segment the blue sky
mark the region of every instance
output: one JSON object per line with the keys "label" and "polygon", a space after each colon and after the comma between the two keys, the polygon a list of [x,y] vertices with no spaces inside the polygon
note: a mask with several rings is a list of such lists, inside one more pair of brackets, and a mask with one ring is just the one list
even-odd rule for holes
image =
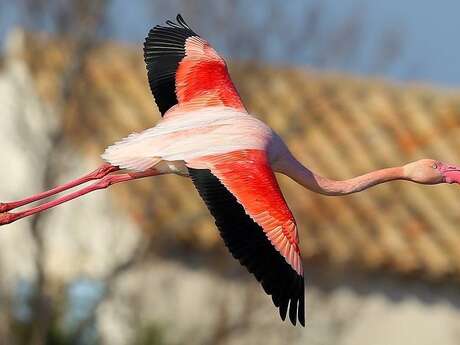
{"label": "blue sky", "polygon": [[[446,86],[460,87],[460,45],[458,41],[460,34],[460,26],[458,18],[460,11],[460,1],[454,0],[431,1],[427,0],[388,0],[384,1],[366,0],[321,0],[323,8],[321,25],[324,29],[337,27],[357,8],[362,17],[364,30],[361,43],[351,63],[335,62],[333,58],[324,68],[368,75],[376,73],[370,67],[375,59],[382,32],[389,29],[394,29],[401,34],[403,49],[402,53],[391,67],[378,73],[390,79],[403,80],[419,80]],[[113,39],[131,42],[142,42],[149,28],[169,16],[174,16],[176,12],[182,12],[187,19],[187,10],[174,5],[177,1],[169,1],[167,6],[163,6],[160,14],[156,10],[158,1],[153,4],[145,0],[126,1],[122,0],[114,0],[110,10],[109,20],[112,28],[109,35]],[[285,38],[296,31],[296,20],[304,20],[301,9],[306,0],[275,1],[279,6],[278,10],[286,25],[281,28]],[[282,47],[283,42],[274,40],[267,42],[271,47],[263,57],[268,61],[285,64],[306,65],[311,63],[306,56],[291,54]],[[265,1],[255,0],[247,3],[247,9],[240,5],[230,22],[238,26],[238,20],[259,20],[263,13]],[[198,32],[207,37],[225,55],[232,55],[227,51],[225,43],[205,24],[211,13],[205,13],[200,18],[200,22],[191,24]],[[17,9],[13,1],[0,15],[0,40],[3,40],[5,33],[12,27],[19,24]],[[235,26],[223,28],[229,32],[235,30]],[[246,11],[252,15],[241,18]],[[319,0],[312,0],[308,2],[317,4]]]}

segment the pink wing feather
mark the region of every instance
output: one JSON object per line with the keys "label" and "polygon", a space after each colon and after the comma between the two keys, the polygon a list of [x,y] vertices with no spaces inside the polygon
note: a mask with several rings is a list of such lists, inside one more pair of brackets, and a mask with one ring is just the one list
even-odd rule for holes
{"label": "pink wing feather", "polygon": [[299,247],[299,242],[296,224],[293,216],[285,202],[267,158],[266,151],[251,149],[201,157],[187,162],[192,180],[214,217],[223,238],[232,255],[248,268],[262,284],[266,292],[271,295],[274,303],[279,309],[283,321],[289,307],[289,318],[294,325],[298,319],[303,326],[305,321],[304,310],[304,286],[303,271]]}
{"label": "pink wing feather", "polygon": [[150,31],[144,46],[144,54],[150,87],[163,118],[158,125],[138,134],[133,134],[108,148],[102,156],[110,164],[126,169],[142,171],[163,161],[178,162],[185,165],[198,191],[216,220],[216,224],[230,252],[258,279],[277,307],[284,321],[288,310],[291,323],[305,323],[304,306],[304,283],[297,228],[294,218],[283,197],[269,163],[266,149],[273,135],[269,127],[248,114],[229,76],[225,62],[206,41],[199,37],[178,14],[177,23],[168,21],[166,26],[157,26]]}
{"label": "pink wing feather", "polygon": [[178,106],[196,109],[212,106],[224,106],[233,108],[240,111],[245,111],[243,104],[230,78],[225,62],[207,42],[196,34],[185,22],[179,14],[177,18],[178,24],[168,21],[166,26],[155,26],[149,33],[144,44],[144,59],[147,67],[149,84],[159,109],[163,116]]}
{"label": "pink wing feather", "polygon": [[202,167],[206,166],[236,198],[251,218],[262,227],[267,237],[275,248],[280,252],[287,262],[299,275],[303,276],[303,270],[301,261],[297,228],[295,220],[287,205],[267,159],[266,152],[259,150],[244,150],[225,154],[201,157],[190,162],[190,166],[197,164]]}

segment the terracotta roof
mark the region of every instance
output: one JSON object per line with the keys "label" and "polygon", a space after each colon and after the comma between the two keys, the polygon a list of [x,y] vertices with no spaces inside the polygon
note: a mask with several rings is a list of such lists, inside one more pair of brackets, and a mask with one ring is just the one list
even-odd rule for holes
{"label": "terracotta roof", "polygon": [[[231,74],[249,110],[263,119],[281,135],[298,158],[317,173],[334,178],[347,178],[378,168],[402,164],[408,161],[425,157],[460,163],[460,97],[459,93],[436,90],[426,87],[391,84],[380,80],[372,80],[334,74],[325,74],[297,68],[267,66],[255,63],[230,63]],[[458,187],[446,185],[430,187],[403,182],[396,182],[376,187],[368,191],[345,197],[325,197],[307,191],[284,177],[280,177],[282,188],[299,224],[304,262],[309,263],[321,262],[336,266],[351,265],[370,270],[384,269],[405,274],[416,273],[428,278],[460,278],[460,205]],[[85,62],[83,71],[72,89],[72,96],[63,119],[67,137],[86,155],[97,157],[104,147],[132,132],[154,125],[159,117],[148,87],[141,48],[107,43],[96,48]],[[182,241],[188,245],[211,249],[223,247],[209,215],[189,180],[175,176],[166,176],[114,188],[121,206],[129,209],[135,219],[146,232],[154,232],[158,238]],[[66,44],[53,42],[36,36],[27,40],[25,58],[32,72],[40,93],[48,102],[53,102],[58,91],[60,74],[70,60],[72,49]]]}

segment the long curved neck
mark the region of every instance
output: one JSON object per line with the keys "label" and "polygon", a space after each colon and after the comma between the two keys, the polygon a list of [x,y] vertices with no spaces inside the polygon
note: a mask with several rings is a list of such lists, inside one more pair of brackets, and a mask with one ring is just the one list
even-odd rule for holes
{"label": "long curved neck", "polygon": [[283,173],[291,178],[306,188],[314,192],[330,196],[337,196],[346,195],[362,191],[376,185],[390,181],[397,180],[408,180],[404,173],[403,167],[395,167],[378,170],[346,180],[339,181],[330,179],[316,174],[305,167],[291,155],[285,159],[279,172]]}

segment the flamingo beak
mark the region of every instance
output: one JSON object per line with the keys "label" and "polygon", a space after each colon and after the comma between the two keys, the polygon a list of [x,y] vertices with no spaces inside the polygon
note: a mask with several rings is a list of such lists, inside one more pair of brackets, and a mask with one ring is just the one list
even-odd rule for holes
{"label": "flamingo beak", "polygon": [[458,166],[451,165],[447,165],[441,170],[444,177],[445,182],[450,184],[455,183],[460,184],[460,167]]}

